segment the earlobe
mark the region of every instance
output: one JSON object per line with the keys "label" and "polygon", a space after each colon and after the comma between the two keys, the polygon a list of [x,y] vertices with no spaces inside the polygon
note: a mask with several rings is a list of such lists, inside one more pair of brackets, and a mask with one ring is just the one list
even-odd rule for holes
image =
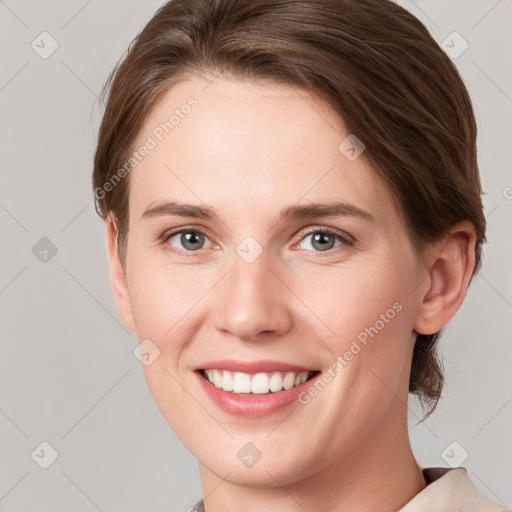
{"label": "earlobe", "polygon": [[110,279],[114,298],[119,315],[125,327],[134,332],[136,331],[127,285],[126,275],[121,262],[118,250],[117,239],[117,231],[113,219],[109,216],[105,221],[105,230],[107,254],[108,258],[110,274]]}
{"label": "earlobe", "polygon": [[414,329],[419,334],[433,334],[441,330],[454,316],[462,304],[475,266],[475,252],[476,236],[472,223],[465,221],[452,227],[448,233],[438,242],[429,247],[429,274],[428,278],[429,286],[416,313]]}

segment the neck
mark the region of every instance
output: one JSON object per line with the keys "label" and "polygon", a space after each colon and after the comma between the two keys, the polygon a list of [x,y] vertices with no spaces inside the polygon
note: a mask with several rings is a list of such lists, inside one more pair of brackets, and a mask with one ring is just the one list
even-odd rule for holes
{"label": "neck", "polygon": [[363,440],[351,448],[350,456],[338,457],[331,456],[331,462],[305,478],[290,485],[282,486],[276,480],[273,486],[265,487],[252,487],[236,484],[220,478],[200,463],[201,480],[204,494],[205,512],[233,512],[241,510],[248,512],[259,512],[263,510],[279,510],[283,512],[302,512],[306,510],[322,510],[328,512],[396,512],[411,500],[427,486],[420,468],[415,459],[411,449],[405,418],[389,415],[396,420],[391,425],[379,426],[379,433]]}

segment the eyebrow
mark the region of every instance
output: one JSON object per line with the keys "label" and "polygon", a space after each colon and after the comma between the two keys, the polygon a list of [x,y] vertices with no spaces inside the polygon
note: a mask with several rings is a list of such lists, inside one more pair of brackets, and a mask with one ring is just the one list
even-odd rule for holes
{"label": "eyebrow", "polygon": [[[343,202],[325,203],[324,204],[316,203],[289,206],[280,211],[280,221],[289,221],[312,218],[342,216],[358,217],[371,222],[375,221],[374,215],[354,205]],[[197,205],[182,203],[175,201],[163,201],[150,204],[143,212],[141,219],[168,216],[176,216],[198,218],[213,221],[220,221],[220,218],[212,207],[205,205]]]}

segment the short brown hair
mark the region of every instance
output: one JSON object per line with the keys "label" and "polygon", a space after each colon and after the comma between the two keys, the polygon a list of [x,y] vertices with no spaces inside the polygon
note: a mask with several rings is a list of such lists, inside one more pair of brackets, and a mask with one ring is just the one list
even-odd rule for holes
{"label": "short brown hair", "polygon": [[[475,272],[479,269],[485,229],[476,151],[476,125],[470,98],[456,67],[431,36],[423,24],[406,10],[388,0],[172,0],[162,6],[134,40],[105,83],[102,96],[109,94],[95,152],[93,180],[96,210],[104,219],[110,214],[116,224],[121,262],[125,262],[127,245],[129,176],[107,190],[106,186],[128,159],[145,118],[161,97],[177,81],[193,74],[199,76],[218,75],[245,80],[268,80],[301,88],[326,101],[339,115],[349,131],[363,141],[366,147],[364,155],[385,182],[397,205],[409,235],[419,252],[426,242],[435,240],[458,221],[470,220],[477,234]],[[440,332],[432,335],[417,335],[412,362],[409,391],[417,395],[422,403],[431,406],[427,416],[434,410],[441,395],[444,378],[436,350]]]}

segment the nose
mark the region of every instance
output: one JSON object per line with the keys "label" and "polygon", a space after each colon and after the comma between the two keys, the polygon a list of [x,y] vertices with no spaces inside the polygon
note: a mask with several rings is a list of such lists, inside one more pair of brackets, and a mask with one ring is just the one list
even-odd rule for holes
{"label": "nose", "polygon": [[233,260],[232,268],[216,289],[213,305],[214,311],[214,324],[217,329],[246,342],[259,342],[284,335],[292,326],[292,316],[290,306],[293,295],[284,282],[284,277],[275,270],[264,252],[254,261],[250,264],[236,254]]}

